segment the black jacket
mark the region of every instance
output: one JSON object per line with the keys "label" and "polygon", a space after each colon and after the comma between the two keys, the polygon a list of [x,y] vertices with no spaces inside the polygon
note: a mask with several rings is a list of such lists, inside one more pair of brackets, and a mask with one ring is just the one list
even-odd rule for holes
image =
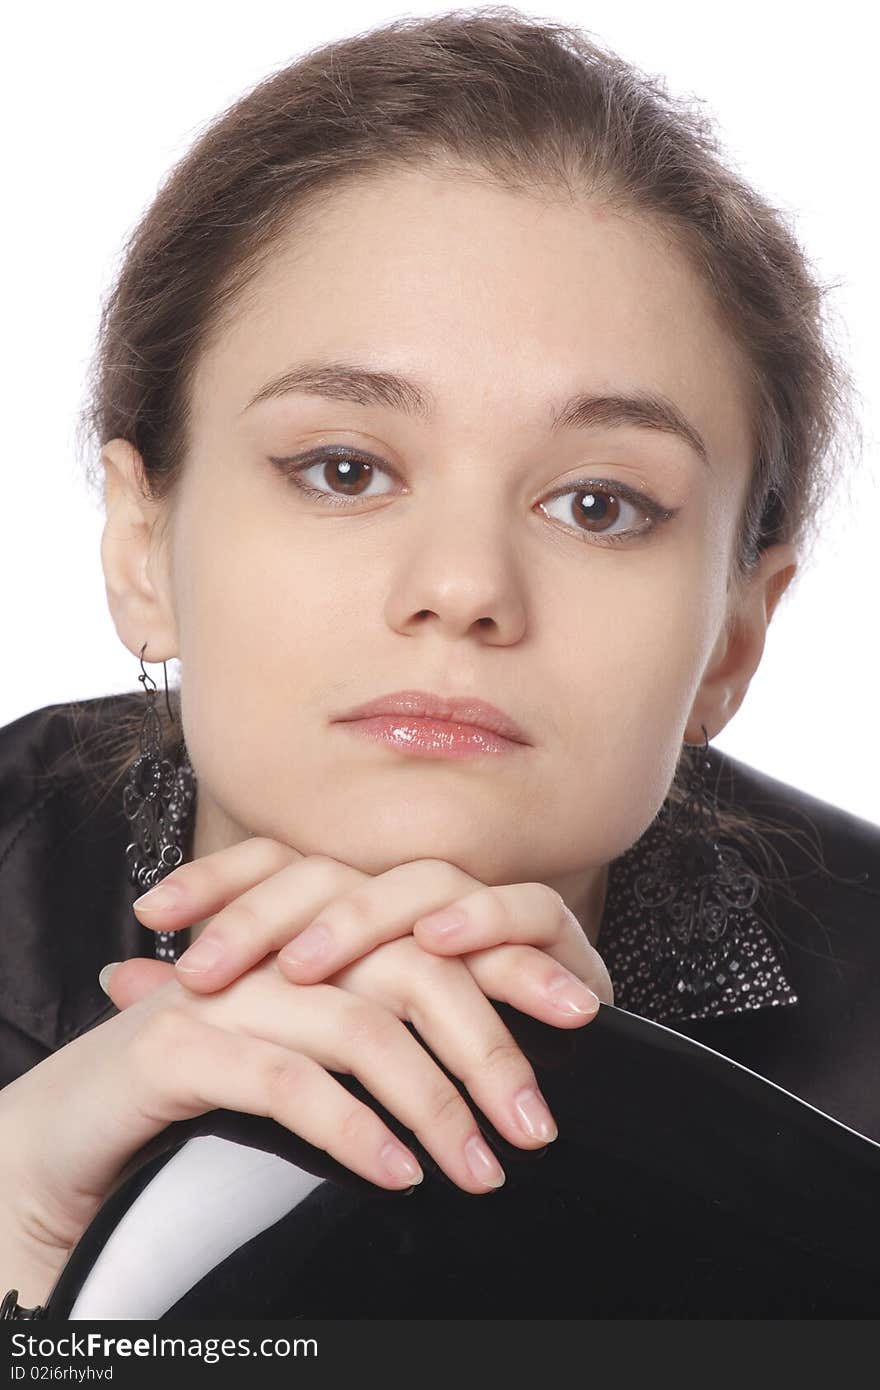
{"label": "black jacket", "polygon": [[[139,892],[125,878],[125,847],[130,838],[119,794],[101,801],[77,760],[74,747],[110,730],[124,705],[144,699],[136,692],[82,702],[72,723],[73,704],[56,704],[31,712],[0,729],[0,1086],[116,1011],[98,986],[97,973],[106,962],[154,954],[155,937],[135,918],[130,905]],[[789,892],[769,892],[763,910],[774,926],[773,965],[783,986],[790,985],[794,1003],[769,994],[767,1004],[745,1008],[735,1001],[702,1019],[676,1019],[672,1001],[645,997],[632,1011],[661,1022],[739,1062],[871,1138],[880,1141],[880,827],[766,775],[728,755],[712,750],[719,800],[769,813],[796,831],[800,841],[774,840],[785,861]],[[621,940],[618,925],[627,917],[620,861],[615,861],[598,947],[609,963],[618,1007],[629,1008],[625,980],[614,973]],[[641,840],[624,859],[638,864]]]}

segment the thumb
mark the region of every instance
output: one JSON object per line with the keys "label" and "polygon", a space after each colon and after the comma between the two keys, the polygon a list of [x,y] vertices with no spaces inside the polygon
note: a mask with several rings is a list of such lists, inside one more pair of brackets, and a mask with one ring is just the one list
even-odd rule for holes
{"label": "thumb", "polygon": [[175,977],[173,964],[146,958],[132,958],[126,961],[111,963],[104,966],[99,975],[99,982],[103,990],[117,1007],[122,1010],[139,1001]]}

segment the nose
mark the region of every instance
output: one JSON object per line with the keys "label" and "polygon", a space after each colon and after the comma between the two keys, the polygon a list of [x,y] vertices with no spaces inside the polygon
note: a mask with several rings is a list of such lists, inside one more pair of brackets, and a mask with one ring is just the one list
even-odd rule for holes
{"label": "nose", "polygon": [[389,595],[389,619],[399,630],[409,630],[430,620],[456,638],[474,631],[500,644],[521,640],[527,619],[526,582],[521,555],[498,508],[492,513],[488,503],[475,506],[472,491],[469,504],[445,507],[416,529],[394,572]]}

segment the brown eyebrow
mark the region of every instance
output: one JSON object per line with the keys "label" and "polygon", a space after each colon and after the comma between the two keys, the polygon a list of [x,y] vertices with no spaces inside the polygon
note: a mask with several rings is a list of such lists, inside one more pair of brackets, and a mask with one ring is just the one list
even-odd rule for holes
{"label": "brown eyebrow", "polygon": [[[297,391],[358,404],[384,406],[424,420],[430,420],[436,409],[436,399],[430,391],[415,381],[391,372],[374,370],[352,363],[340,361],[311,361],[302,363],[265,383],[248,403],[242,412],[261,402]],[[672,434],[682,439],[707,467],[711,467],[707,447],[700,433],[671,399],[660,393],[636,391],[629,393],[578,393],[560,405],[550,407],[550,430],[624,427],[629,426]]]}

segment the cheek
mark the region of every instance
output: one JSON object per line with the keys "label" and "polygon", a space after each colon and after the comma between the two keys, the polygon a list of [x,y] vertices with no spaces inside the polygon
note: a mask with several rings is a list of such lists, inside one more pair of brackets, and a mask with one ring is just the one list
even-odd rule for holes
{"label": "cheek", "polygon": [[589,642],[569,643],[555,686],[565,692],[566,718],[560,729],[559,753],[566,758],[556,790],[558,826],[566,827],[569,853],[588,843],[597,862],[607,862],[625,851],[646,829],[665,800],[680,756],[685,731],[716,632],[716,612],[724,607],[696,564],[681,563],[665,573],[653,572],[651,581],[606,597],[607,616],[601,624],[594,615],[588,627]]}
{"label": "cheek", "polygon": [[176,538],[175,583],[179,598],[181,651],[185,654],[189,679],[198,683],[206,673],[239,684],[249,678],[252,669],[281,675],[280,690],[290,682],[291,668],[282,655],[309,649],[312,632],[322,627],[320,588],[315,586],[315,557],[307,552],[278,515],[278,501],[271,492],[255,488],[225,488],[221,496],[191,497]]}
{"label": "cheek", "polygon": [[308,804],[319,791],[311,774],[320,698],[327,704],[326,681],[340,663],[338,627],[328,612],[328,598],[313,577],[318,573],[314,557],[294,557],[285,528],[241,511],[234,526],[225,512],[209,505],[186,533],[177,555],[175,576],[181,659],[182,711],[188,747],[201,782],[235,823],[270,834],[264,817],[289,804],[292,795]]}

